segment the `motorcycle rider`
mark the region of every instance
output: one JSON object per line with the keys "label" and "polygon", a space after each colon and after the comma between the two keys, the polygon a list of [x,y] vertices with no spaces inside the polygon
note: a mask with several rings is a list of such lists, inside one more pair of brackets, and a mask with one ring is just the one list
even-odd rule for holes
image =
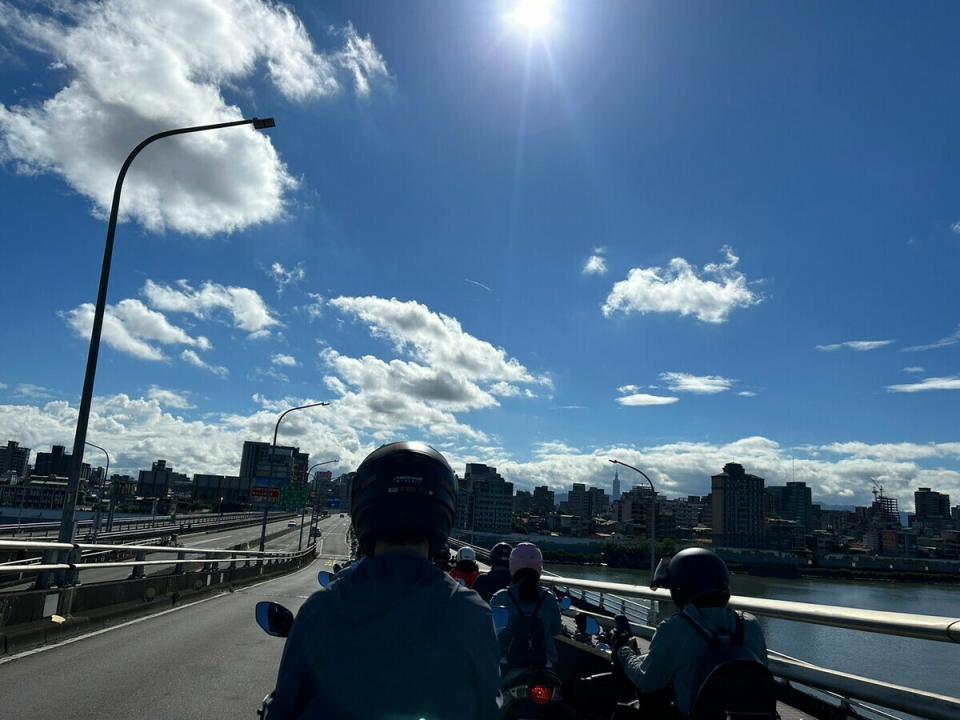
{"label": "motorcycle rider", "polygon": [[543,631],[542,646],[545,652],[543,667],[551,668],[557,664],[557,651],[554,638],[562,629],[559,605],[553,593],[541,587],[539,581],[543,571],[543,557],[539,548],[532,543],[521,542],[510,552],[509,567],[512,582],[510,586],[495,593],[490,602],[490,608],[503,608],[507,614],[506,630],[501,637],[501,661],[508,670],[522,670],[523,668],[511,667],[509,641],[511,628],[516,627],[519,616],[534,617],[539,620]]}
{"label": "motorcycle rider", "polygon": [[[457,487],[454,473],[441,453],[422,442],[405,442],[386,445],[371,453],[360,465],[351,488],[351,518],[364,558],[325,590],[313,594],[301,607],[284,648],[274,695],[263,720],[303,718],[410,718],[495,720],[499,714],[498,645],[490,609],[478,596],[435,567],[429,558],[446,540],[454,518]],[[446,677],[443,683],[425,682],[425,678]]]}
{"label": "motorcycle rider", "polygon": [[509,568],[509,559],[512,548],[507,542],[499,542],[491,549],[489,559],[491,569],[487,572],[480,575],[475,581],[472,587],[485,601],[489,603],[494,593],[509,586],[511,581],[511,576]]}
{"label": "motorcycle rider", "polygon": [[472,588],[475,581],[479,576],[480,572],[479,566],[476,561],[476,553],[474,549],[470,547],[463,547],[458,550],[456,563],[449,574],[454,580],[461,581],[467,588]]}
{"label": "motorcycle rider", "polygon": [[678,711],[685,717],[689,716],[695,696],[700,688],[696,686],[698,669],[709,648],[709,638],[738,635],[745,649],[750,651],[763,665],[767,666],[767,652],[762,628],[753,616],[737,613],[727,607],[730,596],[729,573],[723,560],[710,550],[703,548],[688,548],[677,553],[669,561],[661,560],[655,572],[650,588],[668,588],[679,611],[659,625],[646,654],[641,655],[628,643],[626,635],[621,635],[614,644],[614,662],[618,663],[626,677],[640,693],[649,694],[664,693],[672,684],[672,698]]}

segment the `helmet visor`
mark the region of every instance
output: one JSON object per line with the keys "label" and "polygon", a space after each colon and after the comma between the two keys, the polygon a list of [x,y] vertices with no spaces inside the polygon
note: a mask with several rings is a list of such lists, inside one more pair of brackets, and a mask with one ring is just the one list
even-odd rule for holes
{"label": "helmet visor", "polygon": [[669,559],[665,558],[661,558],[655,570],[653,578],[650,585],[650,589],[669,588]]}

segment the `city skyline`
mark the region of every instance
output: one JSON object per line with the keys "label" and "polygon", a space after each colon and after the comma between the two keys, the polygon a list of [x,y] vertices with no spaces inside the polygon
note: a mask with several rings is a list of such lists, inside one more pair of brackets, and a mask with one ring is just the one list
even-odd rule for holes
{"label": "city skyline", "polygon": [[[6,336],[26,339],[0,363],[0,436],[71,447],[109,195],[122,159],[135,143],[157,129],[257,114],[278,118],[269,136],[246,128],[156,144],[137,159],[126,184],[88,439],[110,449],[118,471],[134,471],[161,457],[192,472],[233,473],[245,438],[269,439],[278,412],[311,399],[333,401],[323,412],[292,415],[281,430],[282,441],[353,467],[382,441],[428,440],[458,465],[479,461],[497,467],[522,488],[553,481],[595,483],[611,456],[645,469],[659,488],[678,496],[701,491],[702,479],[734,458],[770,481],[805,480],[828,504],[867,504],[873,477],[900,497],[927,485],[960,497],[957,367],[960,230],[953,98],[941,91],[960,72],[948,7],[940,19],[891,5],[868,15],[840,7],[827,27],[811,8],[782,6],[746,18],[714,8],[559,3],[550,34],[533,42],[505,24],[494,2],[474,8],[253,2],[248,13],[197,4],[193,12],[144,17],[141,6],[107,2],[86,13],[15,6],[1,32],[9,51],[0,61],[0,184],[4,205],[6,279]],[[210,39],[231,36],[250,51],[241,63]],[[143,49],[136,59],[116,54],[130,45]]]}

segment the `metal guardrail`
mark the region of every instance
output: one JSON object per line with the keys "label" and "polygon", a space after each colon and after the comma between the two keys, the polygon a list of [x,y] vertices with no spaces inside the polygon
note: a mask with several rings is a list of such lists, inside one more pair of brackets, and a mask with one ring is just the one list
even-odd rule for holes
{"label": "metal guardrail", "polygon": [[[242,512],[240,513],[225,513],[224,515],[200,514],[177,516],[176,520],[171,521],[169,515],[153,517],[133,517],[115,518],[113,522],[114,526],[134,525],[134,529],[181,525],[186,524],[202,524],[222,522],[250,517],[257,518],[262,517],[262,512]],[[60,521],[50,521],[34,523],[8,523],[0,525],[0,534],[15,534],[39,532],[45,530],[57,530],[60,525]],[[81,528],[90,528],[94,525],[94,520],[82,520],[77,522],[77,526]],[[100,524],[106,524],[105,517]]]}
{"label": "metal guardrail", "polygon": [[[777,677],[825,692],[875,713],[889,717],[886,713],[855,701],[863,701],[933,720],[957,720],[960,716],[960,698],[927,692],[821,667],[769,650],[768,657],[771,669]],[[732,607],[767,617],[876,633],[951,643],[960,643],[960,618],[956,618],[839,607],[827,605],[736,596],[729,601]],[[639,635],[649,638],[656,630],[647,623],[647,608],[635,598],[672,602],[668,591],[627,584],[584,580],[560,576],[544,571],[544,582],[577,597],[571,590],[578,590],[579,598],[589,605],[611,612],[625,614]],[[489,557],[489,550],[451,538],[451,545],[473,547],[480,557]]]}

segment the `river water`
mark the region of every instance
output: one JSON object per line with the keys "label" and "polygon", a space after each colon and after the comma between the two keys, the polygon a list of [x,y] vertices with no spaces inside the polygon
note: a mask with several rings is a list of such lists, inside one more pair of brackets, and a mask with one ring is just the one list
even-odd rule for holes
{"label": "river water", "polygon": [[[960,645],[889,636],[760,617],[769,648],[821,666],[877,679],[896,684],[954,696],[960,695]],[[843,581],[820,578],[783,579],[736,574],[732,578],[733,594],[773,599],[836,605],[849,607],[952,617],[960,617],[960,586],[881,582]],[[585,579],[648,585],[649,572],[598,567],[551,565],[550,569],[558,574]]]}

